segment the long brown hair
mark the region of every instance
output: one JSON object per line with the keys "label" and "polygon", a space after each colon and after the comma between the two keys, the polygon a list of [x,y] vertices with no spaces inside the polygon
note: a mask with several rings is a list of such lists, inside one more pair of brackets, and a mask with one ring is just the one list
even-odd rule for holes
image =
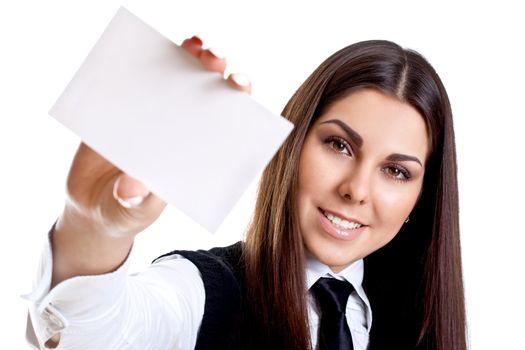
{"label": "long brown hair", "polygon": [[456,162],[452,113],[447,94],[437,74],[428,62],[416,52],[404,49],[392,42],[375,40],[353,44],[335,53],[320,65],[296,92],[281,113],[295,125],[295,129],[264,171],[260,183],[254,216],[247,234],[244,257],[246,265],[248,324],[246,334],[253,348],[294,349],[310,349],[304,270],[304,249],[297,218],[297,176],[300,153],[308,130],[318,116],[331,104],[358,89],[373,88],[392,95],[416,108],[425,119],[430,146],[422,192],[408,222],[389,244],[365,258],[364,287],[370,300],[373,312],[373,324],[370,334],[370,348],[466,350],[466,330],[459,236]]}

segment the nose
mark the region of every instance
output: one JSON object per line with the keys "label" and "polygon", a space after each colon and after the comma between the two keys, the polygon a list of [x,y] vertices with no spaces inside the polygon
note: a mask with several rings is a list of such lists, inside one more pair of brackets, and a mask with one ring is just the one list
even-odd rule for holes
{"label": "nose", "polygon": [[342,198],[348,201],[362,205],[369,201],[371,181],[372,176],[370,171],[363,166],[356,166],[349,170],[342,179],[338,190]]}

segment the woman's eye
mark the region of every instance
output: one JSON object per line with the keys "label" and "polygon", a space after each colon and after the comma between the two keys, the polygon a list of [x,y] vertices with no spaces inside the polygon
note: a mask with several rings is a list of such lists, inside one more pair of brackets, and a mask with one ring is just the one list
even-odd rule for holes
{"label": "woman's eye", "polygon": [[402,169],[398,167],[393,166],[389,166],[384,169],[384,172],[389,176],[397,180],[406,181],[410,180],[410,175],[408,171],[404,169]]}
{"label": "woman's eye", "polygon": [[335,151],[346,155],[351,155],[350,148],[350,147],[347,142],[341,139],[337,138],[330,138],[326,141],[330,148],[331,148]]}

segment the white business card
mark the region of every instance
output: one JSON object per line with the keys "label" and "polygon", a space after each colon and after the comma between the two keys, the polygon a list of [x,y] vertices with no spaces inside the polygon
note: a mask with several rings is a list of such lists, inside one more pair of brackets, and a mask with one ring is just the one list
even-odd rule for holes
{"label": "white business card", "polygon": [[204,70],[197,60],[124,8],[120,8],[80,68],[50,111],[51,115],[78,135],[87,144],[126,173],[142,181],[159,197],[172,204],[211,232],[216,230],[248,186],[270,160],[293,127],[287,120],[270,112],[256,102],[247,94],[231,88],[219,74]]}

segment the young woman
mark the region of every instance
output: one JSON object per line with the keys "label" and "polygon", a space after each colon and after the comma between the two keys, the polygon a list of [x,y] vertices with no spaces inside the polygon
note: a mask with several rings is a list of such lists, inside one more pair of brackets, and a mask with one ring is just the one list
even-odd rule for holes
{"label": "young woman", "polygon": [[[466,350],[466,332],[459,237],[455,148],[451,109],[445,89],[435,71],[422,56],[388,41],[365,41],[341,49],[322,63],[295,93],[282,112],[296,127],[262,175],[254,216],[244,242],[229,247],[197,252],[175,251],[160,257],[146,272],[126,278],[126,261],[135,236],[159,216],[165,205],[137,181],[125,175],[86,146],[81,144],[68,177],[69,200],[50,237],[52,251],[33,295],[32,324],[41,346],[64,348],[149,349],[435,349]],[[194,37],[185,41],[182,45],[211,71],[224,72],[225,62]],[[235,76],[227,78],[235,87],[249,92],[250,87]],[[340,300],[342,319],[324,305]]]}

